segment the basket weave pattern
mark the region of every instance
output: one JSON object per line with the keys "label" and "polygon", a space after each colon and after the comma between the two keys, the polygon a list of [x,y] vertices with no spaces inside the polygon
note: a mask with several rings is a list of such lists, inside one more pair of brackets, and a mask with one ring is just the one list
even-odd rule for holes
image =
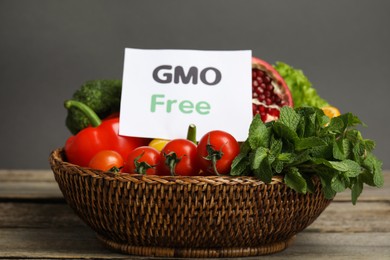
{"label": "basket weave pattern", "polygon": [[245,256],[267,254],[277,252],[286,248],[293,237],[313,222],[331,202],[322,196],[319,182],[316,186],[317,192],[310,194],[299,194],[289,188],[276,177],[271,184],[265,184],[254,177],[204,176],[186,177],[127,175],[116,175],[109,173],[80,167],[66,162],[63,149],[56,149],[50,156],[50,163],[57,182],[67,202],[84,222],[96,232],[98,237],[107,246],[129,254],[192,257]]}

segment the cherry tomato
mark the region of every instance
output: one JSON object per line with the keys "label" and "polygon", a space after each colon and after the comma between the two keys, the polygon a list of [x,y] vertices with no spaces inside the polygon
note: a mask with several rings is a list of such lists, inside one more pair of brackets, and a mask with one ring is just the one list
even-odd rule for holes
{"label": "cherry tomato", "polygon": [[88,166],[91,168],[105,171],[118,172],[121,170],[124,164],[124,161],[121,155],[117,152],[113,150],[102,150],[95,154],[90,161]]}
{"label": "cherry tomato", "polygon": [[209,132],[202,137],[199,142],[197,149],[197,154],[199,162],[200,168],[205,172],[211,173],[215,175],[226,174],[230,172],[232,162],[239,153],[240,147],[236,139],[230,134],[226,132],[218,130],[214,130]]}
{"label": "cherry tomato", "polygon": [[194,143],[186,139],[174,139],[167,143],[164,147],[161,152],[161,163],[159,168],[163,175],[170,175],[193,176],[199,174],[199,168],[196,151],[197,147]]}
{"label": "cherry tomato", "polygon": [[130,152],[126,164],[126,172],[133,173],[145,174],[150,175],[156,175],[158,174],[156,170],[158,165],[160,161],[160,152],[152,147],[146,146],[138,147]]}

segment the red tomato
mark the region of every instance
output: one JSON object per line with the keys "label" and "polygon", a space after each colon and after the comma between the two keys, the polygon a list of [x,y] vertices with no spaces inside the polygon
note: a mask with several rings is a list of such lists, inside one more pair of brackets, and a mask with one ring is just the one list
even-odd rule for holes
{"label": "red tomato", "polygon": [[214,130],[209,132],[203,136],[199,142],[197,150],[197,154],[199,162],[200,168],[205,172],[215,174],[213,175],[228,174],[230,171],[232,162],[239,153],[240,147],[236,139],[230,134],[226,132],[218,130]]}
{"label": "red tomato", "polygon": [[199,174],[199,167],[197,159],[196,151],[197,147],[194,143],[186,139],[175,139],[168,142],[164,147],[161,152],[161,163],[159,168],[163,175],[170,175],[193,176]]}
{"label": "red tomato", "polygon": [[131,173],[135,173],[151,175],[156,175],[158,174],[156,170],[158,165],[160,161],[160,152],[155,149],[155,148],[147,146],[141,146],[131,151],[127,159],[126,167],[125,171]]}
{"label": "red tomato", "polygon": [[65,150],[66,156],[69,162],[84,167],[88,166],[89,163],[93,156],[100,151],[105,150],[114,150],[121,154],[122,158],[125,160],[128,156],[129,152],[137,147],[148,144],[150,139],[143,138],[124,136],[119,135],[119,118],[112,118],[110,119],[104,119],[101,124],[95,127],[92,126],[85,128],[75,135],[67,139],[65,146]]}
{"label": "red tomato", "polygon": [[122,167],[123,167],[124,163],[124,161],[122,157],[118,152],[111,150],[102,150],[94,155],[90,161],[88,167],[95,169],[106,171],[117,172],[119,172]]}

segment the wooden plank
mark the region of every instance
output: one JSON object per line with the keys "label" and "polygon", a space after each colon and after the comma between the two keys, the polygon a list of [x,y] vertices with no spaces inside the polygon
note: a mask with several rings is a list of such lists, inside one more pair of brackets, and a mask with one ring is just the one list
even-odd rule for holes
{"label": "wooden plank", "polygon": [[54,176],[52,171],[50,170],[14,170],[0,169],[0,182],[55,182]]}
{"label": "wooden plank", "polygon": [[377,202],[372,201],[368,202],[364,201],[359,202],[355,205],[353,205],[349,202],[333,201],[326,209],[316,220],[312,225],[308,227],[308,231],[313,232],[390,232],[390,203],[381,201]]}
{"label": "wooden plank", "polygon": [[124,255],[115,254],[104,247],[97,239],[94,233],[85,227],[80,227],[74,228],[70,227],[56,228],[49,229],[41,228],[4,228],[0,229],[0,259],[5,258],[27,259],[38,258],[50,258],[54,259],[65,258],[75,258],[79,259],[88,258],[123,258]]}
{"label": "wooden plank", "polygon": [[349,260],[354,259],[390,259],[390,233],[386,232],[373,233],[317,233],[303,232],[297,236],[295,243],[286,250],[277,255],[268,258],[273,259],[344,259]]}
{"label": "wooden plank", "polygon": [[58,185],[55,180],[52,171],[48,170],[0,170],[0,200],[62,200],[63,198],[62,194],[58,187]]}
{"label": "wooden plank", "polygon": [[[12,258],[21,259],[44,258],[59,259],[66,258],[89,259],[113,259],[128,258],[129,256],[108,250],[97,240],[93,232],[85,228],[68,228],[34,229],[0,229],[0,258]],[[265,257],[269,259],[359,259],[389,259],[390,255],[390,233],[319,233],[301,232],[297,237],[295,241],[285,251]],[[132,259],[168,259],[166,258],[159,258],[139,257],[131,256]],[[247,259],[259,259],[255,257],[248,257]]]}
{"label": "wooden plank", "polygon": [[[94,232],[81,221],[66,204],[56,203],[51,204],[45,203],[0,203],[0,258],[89,258],[104,259],[125,258],[125,255],[114,253],[104,248],[95,237]],[[362,202],[359,207],[350,205],[346,202],[336,202],[331,204],[311,226],[298,235],[294,244],[285,251],[268,257],[275,259],[284,259],[288,256],[297,259],[324,259],[328,256],[337,257],[348,256],[348,259],[359,259],[357,257],[374,257],[380,259],[385,255],[390,256],[390,228],[388,215],[390,208],[389,204],[381,202]]]}
{"label": "wooden plank", "polygon": [[68,205],[61,203],[34,203],[6,202],[4,203],[0,203],[0,229],[5,228],[40,228],[73,227],[82,227],[86,226]]}
{"label": "wooden plank", "polygon": [[41,182],[9,182],[7,183],[0,183],[0,201],[11,200],[44,200],[48,201],[53,200],[63,200],[63,196],[56,182],[49,183]]}

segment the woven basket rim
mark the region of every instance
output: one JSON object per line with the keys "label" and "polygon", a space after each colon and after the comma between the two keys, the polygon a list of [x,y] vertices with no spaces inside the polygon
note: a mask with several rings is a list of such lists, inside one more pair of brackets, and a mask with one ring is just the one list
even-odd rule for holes
{"label": "woven basket rim", "polygon": [[62,168],[67,169],[67,174],[76,174],[84,176],[88,175],[93,178],[103,178],[107,180],[113,180],[123,182],[146,182],[150,184],[163,184],[167,185],[174,184],[183,184],[202,185],[206,184],[217,185],[238,185],[236,184],[253,186],[266,185],[285,185],[282,176],[273,176],[271,183],[266,183],[253,176],[232,176],[228,175],[212,176],[163,176],[153,175],[131,174],[130,173],[120,174],[79,166],[66,161],[64,147],[59,147],[51,152],[49,159],[51,165],[58,164],[56,165],[61,165]]}

